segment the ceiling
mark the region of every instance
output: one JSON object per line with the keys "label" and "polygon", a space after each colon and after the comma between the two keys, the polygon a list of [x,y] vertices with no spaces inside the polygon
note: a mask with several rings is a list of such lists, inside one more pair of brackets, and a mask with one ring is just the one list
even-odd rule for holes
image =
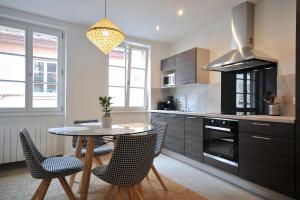
{"label": "ceiling", "polygon": [[[213,23],[220,18],[230,13],[231,8],[247,0],[159,0],[107,0],[107,16],[113,21],[128,35],[146,39],[170,43],[174,42],[188,34],[208,24]],[[53,18],[89,26],[104,17],[104,0],[25,0],[1,0],[0,5],[2,6],[37,14]],[[178,9],[183,9],[183,15],[179,17],[177,14]],[[160,30],[156,31],[156,25],[160,25]]]}

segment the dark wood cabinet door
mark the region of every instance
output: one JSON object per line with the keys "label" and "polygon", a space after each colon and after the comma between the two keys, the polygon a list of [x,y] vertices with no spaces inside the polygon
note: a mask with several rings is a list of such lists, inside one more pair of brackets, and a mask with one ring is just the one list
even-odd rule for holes
{"label": "dark wood cabinet door", "polygon": [[196,83],[196,70],[197,60],[196,62],[197,56],[197,49],[195,48],[193,49],[192,49],[176,55],[176,75],[175,79],[176,85],[182,85],[187,84]]}
{"label": "dark wood cabinet door", "polygon": [[239,137],[239,175],[240,177],[266,187],[283,194],[293,197],[295,196],[295,153],[294,146],[295,148],[294,140],[287,138],[283,138],[274,136],[262,135],[261,134],[240,132]]}
{"label": "dark wood cabinet door", "polygon": [[161,60],[161,71],[164,71],[171,70],[175,69],[176,65],[176,61],[175,56],[171,56],[171,57]]}
{"label": "dark wood cabinet door", "polygon": [[184,117],[183,115],[167,114],[166,115],[166,121],[168,124],[167,134],[166,136],[165,147],[170,150],[180,154],[184,155]]}
{"label": "dark wood cabinet door", "polygon": [[151,113],[151,123],[152,121],[156,121],[161,122],[159,121],[165,122],[166,120],[166,114],[164,113]]}
{"label": "dark wood cabinet door", "polygon": [[203,117],[197,116],[186,116],[185,119],[185,155],[188,157],[198,161],[203,162]]}

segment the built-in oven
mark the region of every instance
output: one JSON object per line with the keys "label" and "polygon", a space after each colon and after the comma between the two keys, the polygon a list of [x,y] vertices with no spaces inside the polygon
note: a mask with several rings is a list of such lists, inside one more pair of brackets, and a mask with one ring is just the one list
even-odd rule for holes
{"label": "built-in oven", "polygon": [[210,118],[204,118],[203,152],[204,158],[204,162],[234,174],[238,174],[238,121],[230,119]]}

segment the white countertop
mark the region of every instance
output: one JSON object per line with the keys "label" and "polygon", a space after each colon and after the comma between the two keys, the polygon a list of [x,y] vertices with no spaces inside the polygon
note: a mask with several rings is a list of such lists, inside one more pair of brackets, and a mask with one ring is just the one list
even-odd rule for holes
{"label": "white countertop", "polygon": [[220,118],[237,119],[249,120],[260,121],[278,122],[287,123],[295,123],[295,117],[289,116],[279,116],[259,115],[230,115],[214,113],[199,112],[187,111],[180,111],[174,110],[170,111],[164,110],[149,110],[149,112],[164,113],[175,114],[188,115],[192,115],[208,117]]}

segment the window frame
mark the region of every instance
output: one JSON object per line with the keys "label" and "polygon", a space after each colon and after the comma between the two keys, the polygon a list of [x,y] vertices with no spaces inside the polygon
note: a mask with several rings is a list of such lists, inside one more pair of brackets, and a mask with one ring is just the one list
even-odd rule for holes
{"label": "window frame", "polygon": [[[21,29],[25,31],[25,108],[0,108],[0,113],[27,113],[50,112],[64,112],[65,102],[65,31],[61,29],[54,28],[25,22],[6,18],[0,16],[0,25],[15,28]],[[57,49],[58,53],[57,62],[57,107],[53,108],[49,108],[45,107],[36,108],[32,107],[33,101],[33,75],[34,77],[33,68],[33,32],[37,32],[57,36],[58,40],[58,45]]]}
{"label": "window frame", "polygon": [[[112,107],[114,111],[142,111],[147,110],[148,106],[148,89],[148,80],[149,66],[150,46],[141,44],[134,43],[132,42],[126,41],[117,47],[121,47],[125,49],[125,95],[124,99],[125,101],[125,105],[123,106],[114,106]],[[145,75],[144,88],[143,86],[144,92],[144,105],[142,106],[129,106],[130,102],[130,88],[131,82],[130,84],[131,66],[131,53],[132,49],[136,49],[143,50],[146,52],[145,65],[145,69],[141,70],[145,70]],[[114,67],[113,65],[109,65],[109,54],[107,54],[106,57],[106,62],[108,78],[107,79],[107,89],[106,93],[108,96],[109,92],[109,87],[116,87],[114,86],[110,86],[109,83],[109,68],[110,66]],[[133,66],[133,69],[140,69],[142,68],[134,68]],[[140,88],[138,87],[131,87],[134,88]]]}

